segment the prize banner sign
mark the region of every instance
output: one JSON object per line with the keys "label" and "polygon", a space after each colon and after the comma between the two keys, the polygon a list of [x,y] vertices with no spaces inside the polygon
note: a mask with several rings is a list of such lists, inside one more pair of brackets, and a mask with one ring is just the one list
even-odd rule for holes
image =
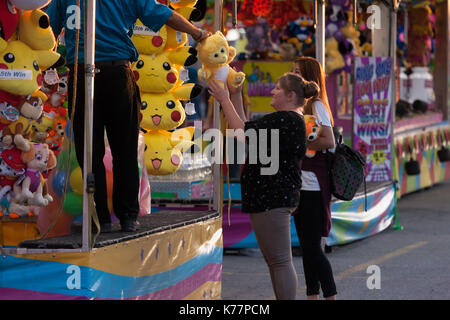
{"label": "prize banner sign", "polygon": [[391,132],[392,118],[391,111],[392,105],[391,90],[391,75],[392,61],[390,57],[356,57],[355,62],[354,94],[353,137],[353,145],[366,159],[367,166],[366,171],[366,181],[371,182],[391,181],[391,176],[392,147]]}

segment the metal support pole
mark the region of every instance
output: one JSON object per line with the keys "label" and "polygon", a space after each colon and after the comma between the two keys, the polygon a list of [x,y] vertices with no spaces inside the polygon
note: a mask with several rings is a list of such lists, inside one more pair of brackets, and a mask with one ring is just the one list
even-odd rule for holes
{"label": "metal support pole", "polygon": [[91,228],[91,219],[94,209],[92,196],[92,192],[88,186],[92,177],[92,138],[93,116],[94,85],[95,55],[95,27],[96,5],[95,0],[87,0],[87,5],[85,8],[86,19],[84,55],[85,71],[85,123],[84,146],[83,179],[83,217],[82,240],[82,251],[89,251],[92,243]]}
{"label": "metal support pole", "polygon": [[[214,186],[213,207],[214,211],[222,213],[222,204],[221,202],[223,189],[222,176],[222,168],[220,163],[214,163],[212,171],[213,171]],[[222,0],[215,0],[214,7],[214,13],[215,17],[214,24],[214,31],[222,31],[222,15],[223,5]],[[214,99],[214,110],[213,117],[214,127],[221,131],[220,106],[216,99]],[[219,138],[219,141],[215,141],[213,142],[216,147],[214,152],[219,152],[220,157],[214,155],[213,159],[222,159],[223,140]]]}
{"label": "metal support pole", "polygon": [[317,17],[315,35],[315,40],[316,58],[320,63],[325,70],[325,0],[314,0],[317,12]]}
{"label": "metal support pole", "polygon": [[[397,97],[396,79],[397,71],[396,73],[397,63],[396,50],[397,28],[397,14],[395,10],[390,10],[391,23],[390,28],[391,26],[390,34],[391,32],[390,45],[390,50],[389,54],[392,60],[391,73],[391,119],[390,123],[391,149],[391,159],[395,158],[394,149],[394,126],[395,112]],[[394,180],[394,169],[395,171],[394,161],[391,161],[391,179]]]}

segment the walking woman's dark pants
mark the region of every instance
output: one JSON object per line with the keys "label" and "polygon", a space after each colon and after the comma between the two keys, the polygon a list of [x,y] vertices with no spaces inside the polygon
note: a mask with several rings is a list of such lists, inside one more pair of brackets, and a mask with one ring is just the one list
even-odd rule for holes
{"label": "walking woman's dark pants", "polygon": [[303,265],[308,296],[313,295],[318,295],[321,287],[325,298],[333,296],[337,293],[331,266],[321,247],[323,224],[323,208],[321,195],[321,191],[301,191],[299,213],[294,215],[294,220],[302,251],[302,255]]}
{"label": "walking woman's dark pants", "polygon": [[[137,155],[138,149],[138,135],[139,93],[129,64],[124,64],[99,67],[100,72],[95,75],[94,93],[93,124],[92,168],[95,178],[95,189],[94,198],[97,213],[101,224],[111,222],[110,213],[108,208],[107,195],[106,174],[103,159],[105,153],[104,132],[105,128],[113,159],[113,204],[114,212],[122,224],[127,221],[134,221],[137,217],[139,210],[138,196],[139,192],[139,176]],[[73,129],[76,154],[78,162],[83,170],[84,134],[84,115],[85,95],[84,65],[78,65],[78,79],[76,105],[73,123]],[[69,81],[69,117],[72,111],[73,79],[73,66],[69,66],[71,74]]]}

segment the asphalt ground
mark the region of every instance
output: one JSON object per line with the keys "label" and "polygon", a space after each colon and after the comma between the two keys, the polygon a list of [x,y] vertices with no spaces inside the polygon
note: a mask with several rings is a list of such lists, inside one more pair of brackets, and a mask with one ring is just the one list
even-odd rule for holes
{"label": "asphalt ground", "polygon": [[[450,300],[450,180],[426,189],[401,197],[398,202],[399,221],[404,230],[396,230],[393,223],[389,228],[378,234],[346,245],[332,247],[332,251],[327,256],[332,266],[338,292],[337,300]],[[222,300],[275,300],[267,265],[258,249],[237,250],[225,250],[223,261]],[[299,281],[296,300],[306,300],[306,291],[301,256],[297,256],[293,257]]]}

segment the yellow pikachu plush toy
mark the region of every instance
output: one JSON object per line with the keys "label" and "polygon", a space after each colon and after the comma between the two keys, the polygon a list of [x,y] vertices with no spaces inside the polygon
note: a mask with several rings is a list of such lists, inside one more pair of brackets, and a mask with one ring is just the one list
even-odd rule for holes
{"label": "yellow pikachu plush toy", "polygon": [[170,51],[164,51],[159,54],[147,55],[141,54],[138,61],[132,67],[135,78],[139,87],[142,92],[151,93],[165,93],[174,88],[179,82],[179,66],[187,66],[191,65],[197,61],[197,51],[191,47],[183,47],[176,50]]}
{"label": "yellow pikachu plush toy", "polygon": [[201,86],[194,84],[184,84],[186,85],[179,86],[166,93],[158,93],[154,94],[150,93],[142,93],[141,100],[142,101],[141,108],[142,120],[140,125],[143,129],[152,130],[158,129],[163,130],[172,130],[180,126],[184,121],[186,117],[185,111],[180,101],[181,100],[186,101],[196,97],[202,90]]}
{"label": "yellow pikachu plush toy", "polygon": [[136,48],[140,54],[150,55],[154,54],[158,54],[162,52],[165,48],[167,41],[167,26],[164,24],[158,32],[153,31],[147,27],[139,20],[137,20],[133,33],[132,40]]}
{"label": "yellow pikachu plush toy", "polygon": [[11,41],[7,42],[0,38],[0,80],[0,90],[12,94],[24,96],[30,95],[40,88],[43,79],[41,73],[41,67],[42,70],[51,66],[56,62],[53,52],[46,50],[33,50],[21,41]]}
{"label": "yellow pikachu plush toy", "polygon": [[181,154],[193,145],[192,138],[194,131],[194,127],[188,127],[170,132],[163,130],[149,130],[144,134],[145,146],[144,158],[148,174],[153,175],[166,175],[171,174],[178,170],[181,165],[183,157]]}
{"label": "yellow pikachu plush toy", "polygon": [[34,50],[43,50],[48,51],[48,55],[50,59],[48,63],[41,63],[40,66],[42,71],[50,67],[56,68],[65,64],[65,59],[58,53],[54,51],[56,44],[56,40],[52,29],[50,23],[48,15],[43,11],[39,9],[33,10],[21,10],[19,14],[19,21],[17,31],[17,40],[21,41]]}
{"label": "yellow pikachu plush toy", "polygon": [[197,0],[171,0],[169,5],[175,9],[177,9],[189,7],[193,8],[197,2]]}
{"label": "yellow pikachu plush toy", "polygon": [[236,55],[236,49],[229,46],[227,41],[223,34],[219,31],[199,43],[197,47],[198,56],[202,64],[202,68],[198,70],[198,75],[201,80],[205,80],[214,79],[221,82],[225,85],[234,87],[238,87],[245,81],[245,74],[242,72],[238,72],[231,68],[228,64],[233,60]]}
{"label": "yellow pikachu plush toy", "polygon": [[56,40],[51,27],[48,15],[41,10],[37,9],[38,10],[30,10],[22,11],[19,15],[19,23],[17,31],[18,40],[19,40],[25,43],[31,48],[35,50],[52,50],[56,45]]}

